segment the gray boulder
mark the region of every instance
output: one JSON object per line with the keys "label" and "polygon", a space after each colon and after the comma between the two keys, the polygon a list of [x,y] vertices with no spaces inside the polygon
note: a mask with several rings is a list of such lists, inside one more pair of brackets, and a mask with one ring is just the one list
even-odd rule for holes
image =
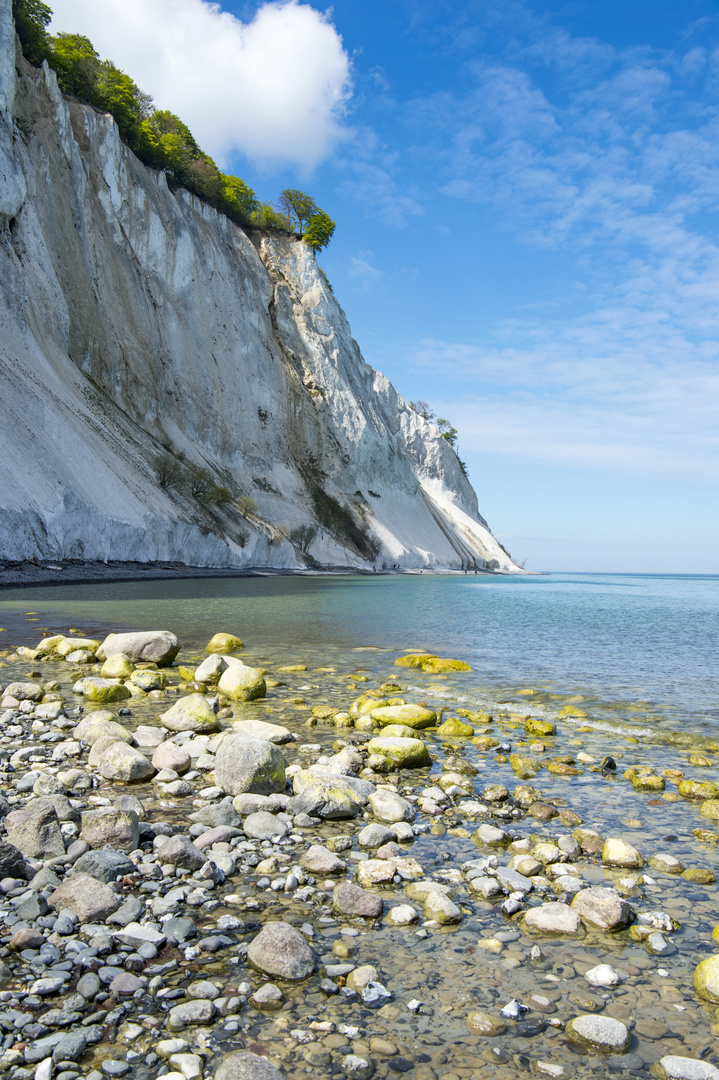
{"label": "gray boulder", "polygon": [[324,846],[315,843],[309,847],[300,860],[302,867],[313,874],[327,875],[343,873],[346,869],[346,863]]}
{"label": "gray boulder", "polygon": [[165,839],[158,847],[158,859],[163,864],[168,864],[183,869],[195,871],[201,868],[207,860],[205,854],[193,844],[189,837],[182,835],[175,835]]}
{"label": "gray boulder", "polygon": [[91,850],[80,856],[74,864],[72,872],[88,874],[107,884],[129,874],[136,873],[136,866],[125,854],[108,847],[101,850]]}
{"label": "gray boulder", "polygon": [[49,903],[58,911],[65,909],[72,911],[82,924],[103,920],[119,908],[119,902],[109,885],[88,874],[75,874],[66,876],[59,888],[54,891],[49,898]]}
{"label": "gray boulder", "polygon": [[285,759],[281,752],[275,745],[264,740],[247,737],[235,732],[227,735],[220,741],[215,760],[215,779],[218,786],[224,791],[233,796],[248,792],[264,795],[283,791],[285,787]]}
{"label": "gray boulder", "polygon": [[22,879],[28,877],[28,868],[22,853],[17,847],[4,841],[0,841],[0,881],[4,878],[9,878]]}
{"label": "gray boulder", "polygon": [[401,821],[411,822],[415,820],[416,812],[415,807],[400,795],[385,788],[379,788],[369,796],[369,801],[374,817],[381,822],[392,824]]}
{"label": "gray boulder", "polygon": [[630,923],[633,915],[631,907],[616,890],[602,887],[592,887],[579,891],[571,903],[572,908],[586,925],[608,931],[621,930]]}
{"label": "gray boulder", "polygon": [[181,698],[167,711],[159,717],[164,727],[171,731],[178,732],[188,731],[200,734],[210,734],[218,732],[221,726],[212,708],[204,695],[195,693]]}
{"label": "gray boulder", "polygon": [[94,848],[100,848],[108,846],[120,851],[127,852],[137,849],[139,842],[139,819],[135,810],[125,810],[115,807],[104,807],[82,813],[81,838]]}
{"label": "gray boulder", "polygon": [[342,882],[335,887],[332,894],[332,906],[337,914],[350,917],[355,916],[366,918],[378,918],[382,913],[384,905],[381,897],[372,893],[367,892],[358,886],[348,882]]}
{"label": "gray boulder", "polygon": [[352,776],[336,774],[318,769],[309,769],[297,773],[293,778],[294,797],[288,802],[287,811],[294,815],[302,813],[330,820],[337,820],[356,817],[363,810],[375,788],[371,783]]}
{"label": "gray boulder", "polygon": [[178,745],[171,741],[166,741],[159,744],[155,749],[151,764],[159,771],[166,769],[171,769],[181,775],[191,768],[192,760],[190,755],[186,748]]}
{"label": "gray boulder", "polygon": [[276,836],[286,836],[290,831],[290,827],[286,822],[275,815],[264,810],[260,810],[247,816],[243,825],[245,833],[249,838],[262,840],[271,839]]}
{"label": "gray boulder", "polygon": [[264,1057],[259,1056],[249,1051],[242,1050],[233,1052],[225,1056],[215,1072],[213,1080],[284,1080],[283,1075]]}
{"label": "gray boulder", "polygon": [[112,781],[128,783],[144,781],[154,775],[155,769],[148,759],[138,750],[124,742],[114,742],[102,754],[97,764],[98,771],[104,778]]}
{"label": "gray boulder", "polygon": [[267,923],[250,944],[247,954],[248,963],[265,974],[290,981],[299,981],[312,974],[316,966],[316,957],[303,935],[293,927],[283,922]]}
{"label": "gray boulder", "polygon": [[110,634],[101,644],[95,653],[98,660],[107,660],[110,655],[122,653],[134,662],[145,661],[155,662],[160,666],[170,665],[180,650],[180,643],[176,636],[168,631],[147,631],[115,634]]}
{"label": "gray boulder", "polygon": [[4,818],[8,841],[27,858],[48,859],[64,855],[65,847],[58,817],[54,806],[44,800],[36,800],[22,809],[10,813]]}

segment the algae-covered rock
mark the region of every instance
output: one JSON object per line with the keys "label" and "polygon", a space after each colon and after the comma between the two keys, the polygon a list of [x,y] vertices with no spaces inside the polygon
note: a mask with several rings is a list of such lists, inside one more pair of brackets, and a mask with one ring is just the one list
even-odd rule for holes
{"label": "algae-covered rock", "polygon": [[350,716],[354,719],[370,714],[375,709],[392,705],[393,704],[404,704],[403,700],[390,699],[377,692],[369,692],[362,695],[353,701],[350,706],[349,711]]}
{"label": "algae-covered rock", "polygon": [[215,654],[231,653],[244,648],[243,642],[236,636],[232,634],[219,632],[215,634],[208,643],[206,647],[206,652]]}
{"label": "algae-covered rock", "polygon": [[382,738],[407,738],[417,740],[418,738],[417,730],[402,724],[390,724],[382,727]]}
{"label": "algae-covered rock", "polygon": [[396,823],[401,821],[412,822],[416,816],[416,810],[410,802],[398,794],[385,788],[379,788],[369,796],[369,801],[374,817],[379,821],[386,824]]}
{"label": "algae-covered rock", "polygon": [[525,722],[524,726],[526,733],[540,737],[546,737],[556,734],[556,724],[550,721],[537,717],[529,717]]}
{"label": "algae-covered rock", "polygon": [[716,879],[714,872],[706,868],[688,868],[683,871],[681,876],[686,880],[698,884],[708,885],[715,883]]}
{"label": "algae-covered rock", "polygon": [[469,665],[462,661],[454,659],[431,656],[425,659],[421,666],[423,671],[436,674],[441,673],[470,671],[473,669]]}
{"label": "algae-covered rock", "polygon": [[266,693],[266,686],[265,679],[256,669],[238,662],[230,665],[220,678],[219,683],[219,689],[229,697],[235,700],[249,701],[264,697]]}
{"label": "algae-covered rock", "polygon": [[134,672],[135,666],[133,662],[128,656],[123,653],[117,653],[110,656],[104,663],[100,673],[102,678],[109,679],[126,679]]}
{"label": "algae-covered rock", "polygon": [[329,820],[338,820],[357,817],[376,788],[368,782],[354,777],[331,773],[326,771],[310,769],[296,773],[293,779],[294,797],[288,802],[287,810],[294,814],[303,813]]}
{"label": "algae-covered rock", "polygon": [[527,754],[514,753],[509,756],[509,762],[512,769],[516,776],[521,779],[530,779],[536,776],[542,767],[540,761],[534,757]]}
{"label": "algae-covered rock", "polygon": [[561,709],[558,715],[561,718],[586,718],[588,714],[583,710],[573,705],[567,705]]}
{"label": "algae-covered rock", "polygon": [[624,1023],[611,1017],[592,1013],[576,1017],[568,1022],[565,1029],[568,1039],[577,1046],[589,1048],[600,1053],[622,1054],[628,1050],[631,1039],[631,1032]]}
{"label": "algae-covered rock", "polygon": [[160,671],[143,669],[137,670],[130,676],[129,687],[135,686],[146,692],[162,689],[168,684],[166,678]]}
{"label": "algae-covered rock", "polygon": [[435,712],[423,706],[414,704],[400,705],[376,708],[371,711],[370,716],[383,726],[391,724],[403,724],[414,729],[430,727],[436,724],[437,716]]}
{"label": "algae-covered rock", "polygon": [[441,737],[456,738],[471,738],[474,734],[474,729],[469,725],[457,718],[453,717],[449,717],[436,729],[436,734]]}
{"label": "algae-covered rock", "polygon": [[395,666],[417,669],[422,669],[424,662],[430,659],[438,659],[428,654],[411,654],[397,658],[394,662]]}
{"label": "algae-covered rock", "polygon": [[124,700],[130,697],[131,693],[122,683],[97,677],[90,676],[82,680],[82,694],[91,701],[104,704]]}
{"label": "algae-covered rock", "polygon": [[[76,637],[72,637],[65,637],[55,646],[55,650],[58,655],[65,658],[72,653],[79,650],[86,650],[97,655],[101,643],[95,639]],[[103,657],[98,655],[98,659],[103,659]]]}
{"label": "algae-covered rock", "polygon": [[632,785],[635,790],[646,792],[660,792],[665,790],[665,781],[663,777],[653,774],[639,774],[632,777]]}
{"label": "algae-covered rock", "polygon": [[446,895],[432,890],[427,896],[424,903],[423,914],[425,919],[432,920],[442,925],[456,924],[462,920],[462,910]]}
{"label": "algae-covered rock", "polygon": [[383,735],[371,739],[367,745],[367,749],[371,755],[379,755],[395,769],[427,767],[431,765],[431,759],[426,746],[422,740],[417,738],[399,738]]}
{"label": "algae-covered rock", "polygon": [[675,1055],[665,1055],[653,1064],[652,1071],[657,1080],[719,1080],[719,1068],[707,1061]]}
{"label": "algae-covered rock", "polygon": [[638,869],[643,867],[645,862],[640,852],[630,844],[620,838],[606,838],[602,850],[602,861],[603,865],[629,869]]}
{"label": "algae-covered rock", "polygon": [[711,800],[716,799],[719,795],[719,788],[713,783],[709,781],[704,781],[682,780],[678,786],[678,791],[680,796],[688,800]]}
{"label": "algae-covered rock", "polygon": [[709,799],[704,801],[703,802],[700,811],[701,815],[713,820],[719,820],[719,799]]}
{"label": "algae-covered rock", "polygon": [[506,1025],[501,1019],[493,1017],[489,1014],[481,1011],[474,1011],[468,1015],[465,1022],[467,1027],[471,1034],[487,1037],[493,1037],[502,1034],[506,1029]]}
{"label": "algae-covered rock", "polygon": [[719,953],[702,959],[695,969],[693,979],[696,992],[703,999],[719,1005]]}
{"label": "algae-covered rock", "polygon": [[160,720],[163,726],[169,730],[177,732],[189,731],[197,733],[210,734],[220,730],[220,724],[215,713],[203,694],[193,694],[179,698],[169,710],[160,716]]}

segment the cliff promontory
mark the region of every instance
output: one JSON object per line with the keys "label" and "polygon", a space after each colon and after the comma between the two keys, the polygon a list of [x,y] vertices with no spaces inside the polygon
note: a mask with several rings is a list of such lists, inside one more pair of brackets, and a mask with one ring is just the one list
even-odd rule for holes
{"label": "cliff promontory", "polygon": [[53,71],[29,67],[17,50],[9,0],[0,0],[0,427],[3,455],[0,471],[0,558],[13,559],[169,560],[202,566],[391,565],[517,569],[490,533],[454,452],[434,427],[408,408],[388,380],[365,363],[342,311],[327,287],[309,248],[301,241],[247,232],[187,192],[170,188],[164,174],[147,168],[123,145],[112,117],[61,95]]}

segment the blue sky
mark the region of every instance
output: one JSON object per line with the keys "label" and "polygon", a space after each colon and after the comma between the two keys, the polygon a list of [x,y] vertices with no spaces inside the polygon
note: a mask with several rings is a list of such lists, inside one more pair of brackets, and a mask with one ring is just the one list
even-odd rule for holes
{"label": "blue sky", "polygon": [[[612,0],[560,3],[505,0],[338,0],[330,10],[320,5],[168,0],[56,0],[57,27],[83,30],[163,105],[182,114],[201,143],[268,200],[284,186],[304,186],[337,221],[336,237],[320,258],[368,361],[388,375],[406,399],[425,399],[459,428],[459,448],[490,526],[515,556],[534,569],[719,572],[719,364],[719,7],[704,0]],[[153,13],[176,33],[176,52],[163,77],[151,48],[168,34],[147,24]],[[194,67],[204,79],[196,85],[179,73]],[[206,23],[208,50],[199,46]]]}

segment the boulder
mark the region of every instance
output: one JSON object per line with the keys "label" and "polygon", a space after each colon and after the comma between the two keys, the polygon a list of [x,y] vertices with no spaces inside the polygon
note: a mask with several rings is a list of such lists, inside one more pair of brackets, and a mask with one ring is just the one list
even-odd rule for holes
{"label": "boulder", "polygon": [[315,954],[302,934],[289,924],[282,922],[267,923],[257,936],[250,943],[247,954],[247,961],[253,967],[267,975],[292,981],[299,981],[312,974],[316,966]]}
{"label": "boulder", "polygon": [[421,768],[431,766],[431,759],[426,745],[421,739],[415,738],[399,737],[389,734],[391,728],[397,729],[399,725],[390,725],[385,729],[387,734],[373,738],[369,742],[367,746],[369,754],[381,756],[393,769],[412,768]]}
{"label": "boulder", "polygon": [[[330,820],[353,818],[361,813],[368,800],[354,784],[357,778],[320,771],[306,770],[293,776],[293,786],[296,793],[287,803],[287,811],[294,815],[302,813]],[[369,785],[373,792],[375,786]]]}
{"label": "boulder", "polygon": [[207,860],[205,854],[192,842],[188,836],[177,834],[163,839],[157,849],[157,855],[160,863],[177,867],[183,869],[194,871],[200,869]]}
{"label": "boulder", "polygon": [[247,736],[262,739],[277,745],[289,742],[293,739],[292,732],[286,727],[259,720],[240,720],[233,723],[232,727],[235,732]]}
{"label": "boulder", "polygon": [[592,887],[580,890],[574,898],[571,905],[572,909],[577,913],[585,925],[607,931],[619,930],[628,925],[632,918],[632,909],[616,890],[600,887]]}
{"label": "boulder", "polygon": [[22,809],[8,813],[4,820],[9,843],[27,858],[48,859],[65,854],[65,847],[57,813],[54,807],[45,800],[37,800]]}
{"label": "boulder", "polygon": [[134,671],[129,680],[129,683],[147,693],[153,690],[162,690],[167,684],[166,677],[162,672],[150,669],[142,669]]}
{"label": "boulder", "polygon": [[110,886],[86,873],[81,873],[66,876],[61,885],[49,896],[49,903],[58,911],[65,909],[72,911],[81,923],[89,923],[103,920],[119,908],[119,901]]}
{"label": "boulder", "polygon": [[180,775],[189,770],[192,764],[192,759],[186,748],[171,741],[166,741],[159,744],[155,749],[152,760],[152,765],[159,771],[170,768]]}
{"label": "boulder", "polygon": [[67,657],[75,651],[82,650],[90,651],[96,655],[100,642],[95,639],[76,637],[63,637],[57,644],[55,648],[56,653],[62,657]]}
{"label": "boulder", "polygon": [[98,660],[106,660],[112,655],[121,653],[130,658],[133,662],[146,661],[154,662],[161,666],[171,665],[180,649],[180,643],[175,635],[167,631],[146,631],[115,634],[109,634],[97,649],[96,656]]}
{"label": "boulder", "polygon": [[266,693],[266,685],[264,677],[254,668],[245,665],[238,661],[229,665],[220,678],[218,686],[221,691],[234,700],[249,701],[264,697]]}
{"label": "boulder", "polygon": [[416,816],[416,810],[412,804],[398,794],[385,788],[379,788],[369,796],[369,801],[374,817],[381,822],[392,824],[400,821],[413,822]]}
{"label": "boulder", "polygon": [[245,833],[249,838],[262,840],[285,836],[290,832],[290,827],[287,822],[279,818],[274,814],[265,810],[260,810],[248,815],[245,819],[243,825]]}
{"label": "boulder", "polygon": [[129,874],[136,873],[136,866],[126,855],[109,847],[98,850],[91,850],[80,856],[74,864],[71,873],[89,875],[107,884]]}
{"label": "boulder", "polygon": [[92,746],[102,738],[112,738],[114,742],[124,742],[130,745],[133,741],[133,734],[122,725],[112,720],[102,719],[95,719],[92,713],[78,724],[73,732],[73,738],[80,740]]}
{"label": "boulder", "polygon": [[631,1039],[631,1034],[627,1026],[620,1021],[609,1016],[594,1014],[587,1014],[576,1017],[568,1022],[565,1029],[566,1035],[571,1042],[584,1048],[588,1048],[601,1053],[622,1054],[628,1050]]}
{"label": "boulder", "polygon": [[284,1080],[283,1075],[264,1057],[259,1056],[249,1051],[242,1050],[230,1053],[224,1057],[214,1074],[214,1080]]}
{"label": "boulder", "polygon": [[719,955],[715,954],[707,957],[700,962],[695,969],[693,979],[696,993],[704,1000],[719,1004]]}
{"label": "boulder", "polygon": [[4,878],[9,878],[22,879],[28,877],[28,869],[22,852],[15,846],[2,840],[0,843],[0,881]]}
{"label": "boulder", "polygon": [[357,841],[360,847],[370,849],[378,848],[389,842],[393,841],[395,837],[391,830],[385,826],[378,823],[371,823],[361,830],[357,836]]}
{"label": "boulder", "polygon": [[369,713],[372,718],[383,726],[391,724],[401,724],[414,729],[419,729],[434,726],[438,720],[435,712],[421,705],[406,704],[376,708]]}
{"label": "boulder", "polygon": [[139,818],[135,810],[126,810],[110,806],[82,812],[81,838],[94,848],[110,847],[123,852],[129,852],[137,849],[139,844]]}
{"label": "boulder", "polygon": [[217,683],[228,666],[227,662],[219,655],[214,654],[209,656],[195,669],[194,676],[195,681],[208,684],[212,684]]}
{"label": "boulder", "polygon": [[644,859],[640,852],[629,843],[619,838],[606,838],[602,850],[602,863],[607,866],[630,869],[638,869],[644,867]]}
{"label": "boulder", "polygon": [[169,730],[176,732],[190,732],[207,734],[219,732],[221,726],[214,711],[203,694],[195,693],[179,698],[170,709],[160,716],[160,720],[163,726]]}
{"label": "boulder", "polygon": [[567,905],[556,902],[549,902],[528,910],[524,918],[524,924],[527,931],[534,934],[574,935],[580,933],[581,923],[578,913]]}
{"label": "boulder", "polygon": [[303,868],[313,874],[326,875],[344,873],[347,864],[323,845],[315,844],[309,847],[302,857],[300,861]]}
{"label": "boulder", "polygon": [[653,1071],[658,1080],[719,1080],[719,1069],[709,1062],[675,1055],[665,1055],[653,1064]]}
{"label": "boulder", "polygon": [[21,682],[17,681],[6,686],[2,696],[5,697],[13,698],[17,701],[25,701],[40,702],[45,694],[42,687],[39,683],[31,682]]}
{"label": "boulder", "polygon": [[100,674],[102,678],[109,679],[126,679],[134,672],[135,666],[131,659],[123,653],[117,653],[110,656],[103,664]]}
{"label": "boulder", "polygon": [[234,635],[227,633],[217,633],[211,639],[206,648],[207,653],[230,653],[244,648],[243,643],[239,638]]}
{"label": "boulder", "polygon": [[124,742],[114,742],[104,750],[97,763],[97,767],[101,775],[108,780],[127,783],[143,781],[154,775],[156,770],[147,758],[138,750]]}
{"label": "boulder", "polygon": [[425,919],[432,920],[442,925],[454,924],[460,922],[462,918],[462,913],[460,909],[448,896],[437,891],[430,891],[425,899],[423,912]]}
{"label": "boulder", "polygon": [[131,696],[130,692],[122,683],[112,680],[105,679],[98,677],[90,676],[81,680],[82,694],[90,701],[105,704],[125,700]]}
{"label": "boulder", "polygon": [[248,792],[264,795],[285,791],[285,759],[275,745],[262,739],[251,738],[234,732],[224,736],[218,747],[215,760],[215,781],[222,790],[233,796]]}

